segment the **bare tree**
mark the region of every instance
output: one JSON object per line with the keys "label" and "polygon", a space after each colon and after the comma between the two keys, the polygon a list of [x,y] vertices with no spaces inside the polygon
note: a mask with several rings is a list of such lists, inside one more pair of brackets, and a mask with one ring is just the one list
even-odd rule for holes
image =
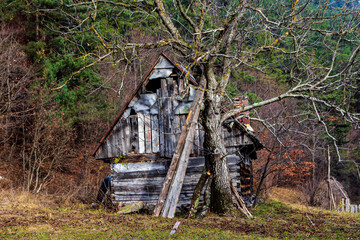
{"label": "bare tree", "polygon": [[[203,122],[205,133],[205,144],[206,160],[212,176],[211,197],[212,210],[219,213],[226,213],[233,207],[233,203],[226,158],[227,154],[221,132],[222,123],[238,114],[291,98],[301,99],[310,103],[309,107],[303,110],[314,116],[317,122],[321,123],[325,132],[334,145],[339,161],[342,161],[336,139],[331,133],[325,120],[329,112],[335,114],[352,124],[358,125],[360,118],[359,113],[353,113],[350,102],[357,90],[356,79],[359,75],[359,53],[360,49],[359,28],[359,9],[356,3],[342,1],[344,5],[340,8],[333,7],[329,1],[245,1],[212,1],[204,0],[188,1],[174,0],[173,2],[161,0],[127,1],[110,1],[97,0],[88,2],[75,2],[60,7],[61,11],[76,9],[87,13],[71,15],[73,25],[67,28],[67,34],[78,31],[91,32],[103,48],[101,53],[94,55],[83,51],[84,57],[94,57],[94,63],[119,53],[125,61],[132,61],[140,56],[131,54],[142,48],[160,48],[171,49],[199,79],[203,76],[206,80]],[[227,86],[231,78],[232,71],[239,67],[245,67],[265,73],[280,71],[285,80],[284,89],[279,94],[238,109],[223,110],[223,106],[227,99]],[[114,28],[119,27],[117,20],[125,13],[131,17],[137,17],[139,24],[134,26],[139,28],[145,22],[156,25],[159,30],[156,40],[149,42],[136,41],[121,34],[111,35],[103,31],[105,27],[94,24],[104,12],[111,10]],[[329,95],[336,92],[344,96],[341,101]],[[343,52],[346,45],[348,53]]]}
{"label": "bare tree", "polygon": [[0,144],[0,161],[1,165],[0,170],[2,175],[14,182],[14,185],[22,185],[24,190],[39,192],[54,178],[53,173],[55,169],[61,169],[61,165],[63,165],[62,158],[66,152],[71,135],[66,133],[66,124],[61,125],[62,116],[55,111],[49,110],[55,106],[51,101],[46,101],[46,95],[45,90],[37,89],[31,89],[32,84],[41,80],[33,75],[34,68],[28,66],[27,58],[21,49],[17,35],[22,35],[24,29],[18,27],[4,26],[0,29]]}

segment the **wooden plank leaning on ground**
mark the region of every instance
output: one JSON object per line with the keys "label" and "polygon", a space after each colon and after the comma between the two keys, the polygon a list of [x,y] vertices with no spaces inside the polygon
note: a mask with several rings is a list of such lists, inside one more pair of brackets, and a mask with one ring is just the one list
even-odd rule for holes
{"label": "wooden plank leaning on ground", "polygon": [[[195,96],[193,101],[187,118],[175,150],[170,167],[166,176],[164,184],[154,211],[154,216],[159,216],[164,207],[165,202],[166,204],[166,210],[161,216],[172,218],[175,212],[176,207],[180,193],[183,181],[185,174],[187,163],[191,150],[193,142],[194,136],[194,129],[197,125],[196,123],[198,119],[203,99],[204,92],[200,89],[197,89]],[[177,174],[178,165],[180,159],[185,162],[181,167],[181,173]],[[171,194],[169,194],[170,198],[167,198],[170,186],[174,186],[171,189]],[[205,86],[205,79],[202,79],[200,86]],[[174,177],[176,173],[176,182],[177,186],[175,186],[174,181]]]}
{"label": "wooden plank leaning on ground", "polygon": [[243,214],[249,218],[253,218],[252,214],[249,212],[246,206],[246,205],[237,191],[237,190],[234,186],[232,182],[233,181],[230,181],[230,185],[231,189],[236,201],[235,202],[238,208]]}

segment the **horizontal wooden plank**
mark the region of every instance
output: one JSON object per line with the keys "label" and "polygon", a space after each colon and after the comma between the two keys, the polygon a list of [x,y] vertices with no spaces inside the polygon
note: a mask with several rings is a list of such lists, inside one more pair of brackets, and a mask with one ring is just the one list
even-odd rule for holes
{"label": "horizontal wooden plank", "polygon": [[[122,194],[116,195],[118,194],[114,193],[115,200],[118,201],[143,201],[147,203],[149,201],[155,201],[159,198],[158,197],[157,195],[120,195]],[[178,201],[181,201],[185,203],[190,204],[190,203],[192,196],[193,195],[190,194],[186,195],[180,195],[180,200]]]}
{"label": "horizontal wooden plank", "polygon": [[[145,186],[114,186],[112,189],[114,193],[124,193],[124,195],[137,195],[141,194],[148,195],[159,195],[161,190],[161,186],[151,185],[147,185]],[[181,192],[183,194],[188,194],[192,195],[194,188],[195,190],[196,184],[190,184],[192,185],[187,184],[189,185],[183,185]],[[238,184],[234,183],[232,184],[236,185]]]}
{"label": "horizontal wooden plank", "polygon": [[[116,196],[114,196],[114,201],[117,201],[122,203],[126,205],[129,204],[137,203],[139,200],[136,199],[132,200],[125,200],[120,198]],[[184,201],[180,200],[178,206],[183,206],[181,207],[189,208],[190,202],[190,200],[186,201]],[[158,200],[153,199],[149,199],[145,201],[147,205],[156,205],[157,201]]]}
{"label": "horizontal wooden plank", "polygon": [[168,169],[169,163],[168,161],[165,162],[145,162],[135,163],[115,164],[111,164],[111,170],[115,173],[133,172],[146,171],[159,171]]}
{"label": "horizontal wooden plank", "polygon": [[[121,180],[111,181],[111,185],[113,188],[118,187],[141,188],[145,188],[143,187],[158,185],[162,185],[164,178],[160,179],[158,178],[154,178],[152,179],[127,179]],[[196,178],[187,178],[187,176],[184,180],[184,185],[190,185],[195,186],[200,176],[200,175]],[[240,180],[237,175],[233,174],[235,175],[230,175],[233,180],[234,184]]]}
{"label": "horizontal wooden plank", "polygon": [[[115,172],[133,171],[141,171],[154,170],[158,168],[163,168],[164,166],[168,167],[170,164],[170,160],[158,161],[154,161],[158,159],[157,155],[145,155],[145,159],[149,158],[149,160],[155,160],[150,162],[127,163],[121,164],[123,163],[114,164],[110,167],[113,168]],[[188,166],[203,166],[205,161],[203,157],[190,157]],[[241,159],[237,156],[233,155],[232,156],[228,156],[228,165],[230,166],[234,164],[239,164]],[[136,155],[141,159],[142,155]],[[132,155],[128,156],[132,158]]]}
{"label": "horizontal wooden plank", "polygon": [[[111,183],[113,192],[115,197],[115,201],[130,203],[130,202],[143,201],[147,204],[151,204],[156,202],[160,193],[168,168],[170,164],[170,160],[159,162],[155,161],[149,162],[141,162],[122,164],[112,164],[111,168],[112,170],[112,179]],[[202,173],[204,164],[204,157],[194,157],[189,159],[189,163],[181,192],[179,205],[189,205],[194,190]],[[230,172],[230,176],[233,180],[234,186],[240,186],[240,175],[239,171],[240,165],[240,158],[236,156],[230,156],[228,159],[228,164]]]}
{"label": "horizontal wooden plank", "polygon": [[[117,173],[113,178],[114,181],[128,179],[146,178],[161,177],[165,177],[167,173],[167,169],[156,169],[158,170],[148,171],[139,171],[125,172]],[[187,169],[186,176],[191,177],[195,175],[198,179],[203,170],[203,166],[198,166],[200,167],[188,167]],[[229,168],[230,172],[235,172],[240,167],[237,165],[230,165]]]}

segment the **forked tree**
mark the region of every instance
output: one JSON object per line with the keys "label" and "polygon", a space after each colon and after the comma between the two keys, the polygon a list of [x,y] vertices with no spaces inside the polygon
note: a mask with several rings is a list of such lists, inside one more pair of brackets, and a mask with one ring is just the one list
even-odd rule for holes
{"label": "forked tree", "polygon": [[[57,7],[66,14],[69,25],[66,29],[68,36],[79,31],[92,35],[101,46],[96,53],[87,51],[87,47],[79,45],[84,58],[92,59],[91,63],[82,68],[87,68],[111,56],[120,55],[123,61],[132,61],[140,56],[136,55],[138,49],[161,48],[170,49],[197,78],[205,80],[204,109],[202,115],[205,138],[206,165],[212,176],[211,195],[211,208],[214,212],[223,213],[231,211],[233,204],[228,167],[226,161],[226,151],[221,132],[223,122],[244,112],[290,98],[296,98],[310,103],[307,108],[299,109],[313,115],[321,123],[337,151],[336,139],[328,130],[324,116],[325,112],[332,112],[351,124],[359,124],[359,113],[352,112],[352,102],[358,88],[356,80],[359,76],[359,52],[360,48],[359,29],[359,7],[357,2],[333,1],[261,0],[257,1],[193,0],[141,0],[137,1],[115,0],[95,0],[87,2],[67,0]],[[284,82],[284,91],[277,96],[261,100],[239,109],[234,108],[228,111],[223,111],[224,102],[228,101],[227,88],[233,71],[240,67],[251,69],[265,73],[280,73]],[[128,35],[130,31],[150,33],[152,41],[144,42]],[[127,23],[125,31],[123,23]]]}

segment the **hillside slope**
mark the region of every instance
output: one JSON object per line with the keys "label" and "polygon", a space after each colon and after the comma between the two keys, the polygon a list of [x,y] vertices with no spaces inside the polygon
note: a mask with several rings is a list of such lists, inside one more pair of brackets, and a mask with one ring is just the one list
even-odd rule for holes
{"label": "hillside slope", "polygon": [[169,239],[171,230],[176,221],[181,221],[180,226],[173,237],[180,239],[278,239],[286,238],[291,239],[322,239],[326,238],[339,239],[360,239],[360,214],[354,215],[319,210],[301,205],[295,205],[269,199],[260,205],[253,211],[255,219],[248,219],[210,215],[203,219],[186,219],[179,217],[172,219],[157,218],[143,214],[121,215],[102,209],[98,210],[90,209],[89,205],[67,202],[63,199],[57,199],[50,196],[42,196],[10,191],[8,192],[2,191],[0,195],[0,239],[145,239]]}

